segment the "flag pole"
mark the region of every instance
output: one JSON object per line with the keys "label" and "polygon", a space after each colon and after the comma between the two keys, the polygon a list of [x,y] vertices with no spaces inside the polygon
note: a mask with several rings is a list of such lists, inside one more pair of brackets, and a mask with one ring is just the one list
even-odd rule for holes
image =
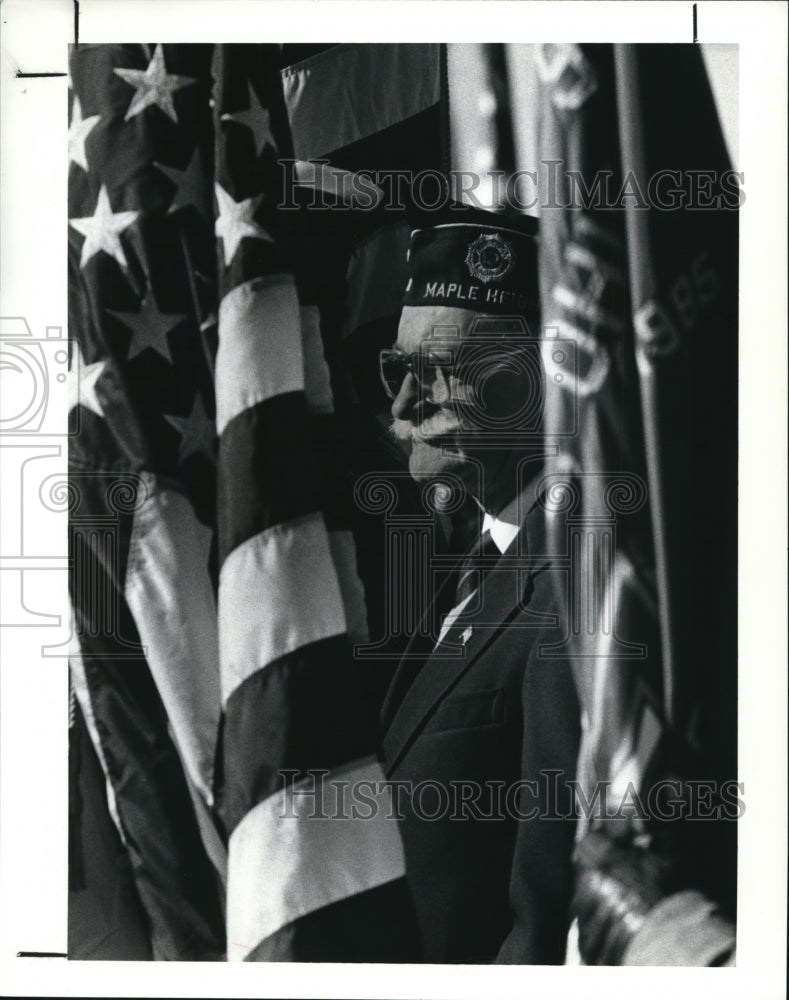
{"label": "flag pole", "polygon": [[[642,363],[636,347],[648,479],[659,610],[664,711],[669,733],[677,717],[676,656],[673,594],[670,579],[665,512],[665,490],[659,434],[660,415],[655,374],[651,367]],[[623,175],[630,169],[640,180],[644,178],[645,164],[642,112],[639,99],[637,58],[633,46],[628,44],[614,44],[614,59],[617,103]],[[656,296],[656,282],[649,238],[649,214],[627,205],[625,211],[628,263],[631,298],[632,302],[646,302]],[[624,150],[628,150],[629,162],[625,162]]]}

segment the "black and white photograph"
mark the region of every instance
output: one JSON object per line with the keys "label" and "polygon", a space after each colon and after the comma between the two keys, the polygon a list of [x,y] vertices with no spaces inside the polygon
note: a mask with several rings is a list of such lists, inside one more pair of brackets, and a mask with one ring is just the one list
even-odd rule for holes
{"label": "black and white photograph", "polygon": [[[756,130],[754,96],[786,71],[786,8],[773,4],[169,3],[160,27],[147,4],[95,4],[8,4],[21,27],[37,5],[60,18],[54,61],[9,70],[12,49],[3,38],[4,191],[2,333],[3,580],[2,801],[2,976],[27,995],[47,995],[59,979],[84,995],[503,996],[614,996],[652,978],[652,989],[771,997],[783,995],[786,861],[786,417],[786,110],[778,96]],[[42,158],[30,167],[6,139],[37,131]],[[53,110],[25,114],[22,94],[54,84]],[[41,244],[54,244],[40,270],[53,284],[28,279]]]}

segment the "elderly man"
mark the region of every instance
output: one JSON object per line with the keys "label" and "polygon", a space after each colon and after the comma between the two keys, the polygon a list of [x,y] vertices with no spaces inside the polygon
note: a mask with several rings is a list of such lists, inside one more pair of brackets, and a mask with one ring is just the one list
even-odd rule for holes
{"label": "elderly man", "polygon": [[419,921],[423,960],[432,963],[562,963],[564,956],[572,882],[573,802],[567,783],[574,775],[579,736],[579,710],[569,665],[550,651],[565,635],[555,604],[556,575],[547,556],[539,483],[544,447],[539,434],[544,377],[540,366],[536,223],[453,206],[440,216],[415,217],[409,254],[410,275],[395,349],[381,353],[381,376],[392,401],[393,431],[410,449],[409,468],[414,479],[464,487],[480,506],[481,534],[455,575],[439,591],[430,614],[439,634],[413,639],[395,675],[382,709],[384,756],[400,812],[407,871]]}

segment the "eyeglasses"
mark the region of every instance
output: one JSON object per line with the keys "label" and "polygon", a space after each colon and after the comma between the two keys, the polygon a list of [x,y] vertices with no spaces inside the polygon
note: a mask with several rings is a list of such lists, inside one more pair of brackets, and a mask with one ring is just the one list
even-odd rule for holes
{"label": "eyeglasses", "polygon": [[395,349],[380,350],[379,367],[382,383],[387,396],[393,400],[397,397],[408,374],[412,374],[423,387],[430,387],[443,374],[446,379],[454,367],[454,352],[450,349],[421,351],[408,354]]}

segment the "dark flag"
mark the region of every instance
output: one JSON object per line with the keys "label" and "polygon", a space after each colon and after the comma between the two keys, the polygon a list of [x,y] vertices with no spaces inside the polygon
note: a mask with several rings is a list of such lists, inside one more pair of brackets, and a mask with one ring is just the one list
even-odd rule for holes
{"label": "dark flag", "polygon": [[541,261],[545,369],[547,373],[546,434],[557,453],[548,460],[549,525],[563,523],[551,516],[554,509],[568,512],[568,535],[552,538],[553,550],[566,558],[567,590],[563,597],[570,632],[560,648],[572,656],[585,722],[579,770],[583,791],[591,797],[600,782],[611,782],[611,794],[621,801],[629,787],[639,790],[662,737],[663,723],[658,622],[638,382],[631,328],[624,220],[623,213],[584,207],[578,196],[598,178],[620,178],[612,48],[605,46],[541,46],[537,63],[542,82],[540,153],[547,170],[542,198]]}
{"label": "dark flag", "polygon": [[[615,46],[615,60],[623,176],[632,179],[639,194],[625,204],[631,305],[644,425],[661,629],[665,712],[672,732],[672,765],[684,778],[714,782],[716,808],[721,788],[736,779],[737,763],[738,214],[741,176],[732,171],[700,49],[690,45],[667,48],[659,46]],[[734,913],[736,888],[736,828],[734,824],[689,823],[685,845],[687,875]],[[646,197],[656,203],[645,212],[640,202]]]}
{"label": "dark flag", "polygon": [[[674,883],[699,888],[729,902],[736,859],[723,824],[659,824],[654,814],[666,805],[650,796],[660,779],[731,779],[735,776],[736,698],[736,214],[737,198],[699,51],[690,47],[544,45],[537,54],[541,88],[540,157],[547,182],[542,194],[542,285],[547,373],[546,432],[557,453],[549,460],[549,507],[569,511],[568,534],[551,538],[554,552],[564,557],[568,568],[566,652],[572,657],[585,724],[578,768],[581,832],[598,827],[624,843],[649,843],[670,855]],[[687,807],[688,784],[677,785]]]}

